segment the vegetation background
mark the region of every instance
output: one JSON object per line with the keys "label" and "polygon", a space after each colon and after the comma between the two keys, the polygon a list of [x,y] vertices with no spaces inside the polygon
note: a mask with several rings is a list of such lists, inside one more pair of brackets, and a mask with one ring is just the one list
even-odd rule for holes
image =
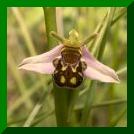
{"label": "vegetation background", "polygon": [[[8,105],[7,115],[8,121],[8,126],[13,127],[31,126],[40,127],[55,127],[57,126],[54,108],[53,86],[52,77],[49,75],[43,75],[25,71],[18,70],[18,65],[24,58],[38,54],[43,53],[48,50],[47,42],[46,29],[43,8],[41,7],[10,7],[8,9],[7,22],[8,56],[7,63],[8,61],[8,86],[8,97],[7,95]],[[126,8],[116,8],[114,15],[113,22],[112,22],[105,46],[105,50],[103,54],[102,62],[116,70],[119,76],[121,82],[118,84],[98,83],[95,89],[95,94],[90,112],[90,127],[127,127],[127,71],[127,23]],[[93,33],[98,25],[102,21],[106,14],[109,8],[79,7],[57,7],[56,10],[56,18],[57,28],[59,35],[67,37],[68,36],[68,32],[74,28],[79,32],[81,39],[83,39]],[[76,126],[79,126],[81,116],[81,112],[85,103],[86,98],[90,97],[87,93],[88,89],[86,87],[92,81],[88,80],[84,80],[85,88],[82,89],[79,94],[79,98],[76,103],[74,109],[75,115],[77,116],[77,120],[74,118]],[[91,52],[94,48],[94,44],[93,44],[88,47]]]}

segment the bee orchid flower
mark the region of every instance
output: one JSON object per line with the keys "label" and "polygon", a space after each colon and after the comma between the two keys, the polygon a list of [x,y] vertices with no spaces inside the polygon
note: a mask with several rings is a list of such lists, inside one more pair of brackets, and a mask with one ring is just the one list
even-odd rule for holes
{"label": "bee orchid flower", "polygon": [[[69,39],[66,39],[62,38],[56,34],[54,33],[52,33],[53,36],[58,39],[62,43],[51,50],[47,52],[40,55],[35,56],[24,59],[19,66],[19,69],[22,69],[37,72],[43,74],[54,74],[56,68],[58,65],[58,69],[60,69],[63,71],[65,71],[66,70],[66,72],[63,73],[63,75],[66,74],[66,73],[70,66],[73,67],[75,67],[72,72],[73,72],[77,79],[81,75],[82,77],[86,77],[93,80],[97,80],[103,82],[115,83],[119,83],[119,79],[115,71],[109,67],[105,65],[100,62],[94,57],[92,55],[89,51],[85,44],[83,45],[78,39],[78,33],[74,30],[72,31],[71,31],[69,35]],[[59,66],[60,64],[56,64],[53,62],[56,62],[55,59],[64,59],[63,63],[61,62],[61,65],[65,62],[64,67],[65,68],[59,68]],[[78,74],[80,75],[76,75],[76,72],[79,65],[80,67],[80,64],[79,63],[84,63],[85,65],[84,70],[83,67],[79,73]],[[78,53],[75,51],[71,53],[69,51],[69,55],[67,55],[67,58],[65,57],[66,55],[65,50],[67,50],[71,51],[71,49],[73,49],[77,50]],[[69,62],[66,60],[66,63],[65,60],[66,59],[73,59],[74,56],[77,61],[73,62],[73,65],[69,60]],[[80,57],[78,58],[75,57],[77,54],[77,57],[80,52]],[[68,73],[72,71],[68,71],[67,75],[71,75]],[[62,82],[64,83],[64,78],[62,78]],[[63,56],[62,52],[65,51]],[[69,49],[64,49],[66,48],[71,48]],[[83,65],[81,64],[81,65],[82,67]],[[80,80],[77,81],[80,82]],[[74,64],[75,62],[75,66]]]}

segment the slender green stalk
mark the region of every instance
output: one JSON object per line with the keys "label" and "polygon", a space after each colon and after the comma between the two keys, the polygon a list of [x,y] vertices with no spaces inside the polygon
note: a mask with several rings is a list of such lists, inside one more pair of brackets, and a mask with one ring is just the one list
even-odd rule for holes
{"label": "slender green stalk", "polygon": [[[112,21],[115,10],[114,8],[111,8],[108,13],[105,23],[104,23],[102,28],[101,29],[99,37],[96,41],[95,44],[95,46],[98,46],[99,50],[99,52],[97,57],[100,61],[101,60],[103,52],[104,52],[105,45],[106,43],[106,39],[108,32],[110,28],[111,22]],[[90,114],[91,108],[94,98],[95,91],[97,84],[97,82],[95,81],[91,81],[90,88],[89,86],[89,91],[87,92],[87,96],[84,108],[82,113],[81,126],[87,127],[91,124],[89,122],[90,118]]]}
{"label": "slender green stalk", "polygon": [[28,118],[25,122],[23,126],[24,127],[29,127],[38,113],[40,109],[42,106],[41,104],[36,104],[36,105],[32,111]]}
{"label": "slender green stalk", "polygon": [[54,82],[54,87],[55,103],[55,109],[57,122],[57,126],[60,127],[68,127],[72,125],[72,121],[73,123],[71,116],[72,118],[72,114],[76,98],[77,98],[78,92],[77,94],[78,90],[78,89],[76,90],[64,88],[62,88],[58,87]]}
{"label": "slender green stalk", "polygon": [[55,85],[55,82],[54,85],[54,95],[55,99],[54,97],[55,101],[55,109],[57,124],[58,127],[67,127],[68,125],[67,119],[68,117],[68,100],[69,102],[68,98],[69,100],[68,93],[69,95],[69,90],[60,88],[59,87]]}
{"label": "slender green stalk", "polygon": [[[105,23],[105,21],[107,17],[108,13],[107,13],[99,24],[95,30],[94,34],[95,33],[99,34],[98,35],[99,37],[100,32],[103,27],[103,26]],[[96,52],[94,52],[97,48],[97,46],[98,48],[97,43],[95,47],[95,43],[97,39],[97,38],[93,38],[95,39],[93,40],[92,41],[87,47],[91,49],[89,50],[93,52],[93,54]]]}
{"label": "slender green stalk", "polygon": [[[13,13],[20,28],[22,36],[24,37],[24,40],[26,44],[26,46],[31,56],[34,55],[38,54],[37,53],[35,49],[34,44],[30,35],[29,29],[28,28],[25,22],[25,20],[22,15],[20,11],[17,7],[12,7],[11,9]],[[40,81],[42,81],[42,87],[44,87],[43,78],[39,76]],[[23,85],[19,85],[22,86],[20,89],[24,88],[25,89]],[[13,71],[14,73],[14,70]]]}
{"label": "slender green stalk", "polygon": [[52,7],[43,7],[45,18],[45,25],[46,29],[47,41],[48,43],[46,47],[45,45],[45,49],[49,50],[50,49],[54,47],[57,43],[50,35],[50,32],[53,31],[57,32],[56,16],[56,8]]}
{"label": "slender green stalk", "polygon": [[99,48],[98,59],[101,60],[102,56],[103,55],[106,43],[106,40],[110,29],[111,23],[113,19],[115,11],[115,8],[111,8],[111,9],[108,16],[107,21],[107,23],[105,25],[103,30],[102,31],[101,37],[102,36],[99,42],[98,43],[100,47]]}
{"label": "slender green stalk", "polygon": [[119,75],[123,74],[127,72],[127,67],[126,66],[117,71],[118,76]]}
{"label": "slender green stalk", "polygon": [[86,45],[91,41],[97,37],[98,33],[95,33],[85,39],[81,44],[84,45]]}
{"label": "slender green stalk", "polygon": [[[58,86],[54,86],[54,91],[55,95],[54,93],[55,97],[55,109],[57,122],[57,126],[60,126],[58,127],[62,126],[65,127],[63,126],[68,126],[67,120],[68,114],[68,98],[67,93],[68,95],[68,90],[59,88],[56,87]],[[60,92],[60,96],[59,94]]]}
{"label": "slender green stalk", "polygon": [[[112,26],[123,16],[126,14],[127,10],[126,8],[122,8],[117,16],[112,20],[111,25]],[[98,33],[98,37],[99,36],[101,29],[105,23],[106,18],[108,14],[105,15],[105,16],[98,26],[95,31],[95,33]],[[88,49],[89,47],[91,52],[92,50],[94,55],[98,46],[95,46],[96,38],[94,38],[90,44],[89,43],[88,47]]]}
{"label": "slender green stalk", "polygon": [[122,8],[119,13],[113,20],[111,24],[112,27],[122,16],[124,16],[127,12],[127,8]]}
{"label": "slender green stalk", "polygon": [[89,121],[91,108],[95,94],[95,90],[97,85],[97,82],[95,81],[91,81],[90,88],[89,86],[89,91],[87,93],[86,101],[83,109],[81,121],[81,126],[84,127],[88,127],[89,125]]}
{"label": "slender green stalk", "polygon": [[[112,61],[113,59],[112,66],[116,71],[118,69],[119,65],[119,59],[118,52],[119,48],[118,50],[119,46],[117,45],[118,43],[118,36],[119,32],[118,27],[119,27],[119,23],[116,23],[118,24],[114,27],[116,27],[113,39],[113,44],[111,44],[112,50],[111,51],[113,52]],[[109,87],[106,93],[108,95],[105,97],[106,98],[104,99],[111,100],[115,97],[114,88],[114,84],[110,84],[108,87]],[[108,109],[107,114],[108,118],[107,119],[108,125],[109,125],[114,113],[115,106],[113,105],[114,106],[110,106]]]}
{"label": "slender green stalk", "polygon": [[[46,113],[46,110],[44,113],[44,111],[40,113],[37,113],[37,114],[34,119],[32,123],[30,123],[31,125],[29,126],[35,126],[36,125],[43,120],[45,120],[47,117],[50,118],[48,117],[54,114],[54,110],[50,111],[52,112]],[[27,121],[27,116],[20,118],[16,120],[12,119],[9,121],[8,120],[8,125],[9,127],[13,125],[14,124],[22,124],[26,119]]]}
{"label": "slender green stalk", "polygon": [[31,38],[27,27],[25,23],[25,19],[24,21],[23,17],[20,12],[18,8],[14,7],[11,8],[13,13],[14,14],[19,25],[24,38],[25,43],[26,41],[26,46],[28,49],[30,53],[30,55],[36,55],[36,52]]}
{"label": "slender green stalk", "polygon": [[52,31],[50,33],[51,37],[52,36],[59,42],[64,43],[65,38],[64,40],[64,38],[59,36],[56,32]]}
{"label": "slender green stalk", "polygon": [[8,50],[8,63],[10,67],[10,69],[14,78],[16,81],[16,86],[17,84],[21,94],[22,95],[28,91],[26,91],[27,87],[26,87],[22,77],[20,76],[18,71],[13,57],[11,51]]}
{"label": "slender green stalk", "polygon": [[44,102],[45,102],[47,94],[48,94],[48,90],[44,90],[42,94],[43,95],[41,95],[39,100],[35,106],[27,119],[24,124],[23,127],[27,127],[31,126],[32,123],[37,115],[40,111],[41,107],[42,109],[43,103]]}
{"label": "slender green stalk", "polygon": [[55,111],[52,111],[48,113],[43,113],[41,116],[37,117],[31,125],[31,127],[34,127],[35,126],[42,121],[48,118],[53,115]]}
{"label": "slender green stalk", "polygon": [[93,108],[106,107],[107,106],[116,105],[123,104],[127,103],[127,100],[125,99],[121,99],[117,100],[114,100],[103,102],[99,104],[93,104],[92,107]]}
{"label": "slender green stalk", "polygon": [[[27,93],[27,88],[23,80],[23,77],[20,75],[15,63],[13,56],[11,52],[11,51],[8,50],[8,64],[10,67],[11,73],[12,71],[12,76],[13,76],[16,82],[16,86],[17,84],[19,91],[20,89],[20,97],[21,97],[25,94]],[[25,103],[26,106],[29,110],[32,106],[32,103],[29,97],[27,100],[27,103]]]}
{"label": "slender green stalk", "polygon": [[[97,108],[110,107],[108,106],[115,105],[113,106],[123,104],[127,103],[127,100],[125,99],[120,99],[116,100],[117,99],[103,102],[96,104],[92,104],[91,107],[92,109]],[[83,105],[78,105],[80,106],[75,106],[75,110],[79,110],[83,109]]]}
{"label": "slender green stalk", "polygon": [[77,125],[73,122],[75,122],[75,120],[74,107],[76,103],[77,97],[78,99],[79,88],[72,90],[71,91],[69,97],[69,101],[68,112],[68,116],[67,121],[69,124],[69,126],[73,126]]}

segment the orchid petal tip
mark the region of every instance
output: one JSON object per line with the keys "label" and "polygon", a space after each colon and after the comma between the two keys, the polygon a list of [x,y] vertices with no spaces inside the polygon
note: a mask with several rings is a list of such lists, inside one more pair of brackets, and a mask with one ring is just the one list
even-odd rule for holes
{"label": "orchid petal tip", "polygon": [[18,69],[19,68],[23,65],[25,64],[21,63],[18,65]]}
{"label": "orchid petal tip", "polygon": [[117,75],[116,83],[119,84],[120,84],[120,80]]}

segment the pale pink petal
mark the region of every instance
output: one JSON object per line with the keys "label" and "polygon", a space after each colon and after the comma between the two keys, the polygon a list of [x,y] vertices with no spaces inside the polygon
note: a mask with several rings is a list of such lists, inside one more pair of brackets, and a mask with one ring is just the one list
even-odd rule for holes
{"label": "pale pink petal", "polygon": [[113,83],[111,82],[115,83],[119,83],[120,82],[116,80],[111,77],[112,76],[106,75],[104,74],[97,70],[96,70],[93,68],[89,66],[88,66],[86,70],[84,72],[84,76],[85,76],[93,80],[97,80],[103,82],[109,82]]}
{"label": "pale pink petal", "polygon": [[34,64],[31,63],[23,65],[22,66],[18,68],[20,69],[24,69],[25,70],[37,72],[43,74],[52,74],[53,73],[55,68],[54,67],[52,63],[38,63]]}
{"label": "pale pink petal", "polygon": [[115,71],[109,67],[103,64],[97,60],[91,55],[86,47],[83,47],[82,52],[83,59],[84,59],[87,64],[88,67],[87,68],[84,73],[85,75],[86,76],[92,79],[98,80],[104,82],[112,82],[119,83],[119,79]]}
{"label": "pale pink petal", "polygon": [[52,62],[54,58],[58,57],[60,54],[61,48],[62,50],[63,45],[62,44],[57,46],[56,47],[49,51],[40,55],[34,56],[27,58],[24,59],[19,66],[20,66],[31,63],[33,64],[34,63],[39,63],[48,62]]}

